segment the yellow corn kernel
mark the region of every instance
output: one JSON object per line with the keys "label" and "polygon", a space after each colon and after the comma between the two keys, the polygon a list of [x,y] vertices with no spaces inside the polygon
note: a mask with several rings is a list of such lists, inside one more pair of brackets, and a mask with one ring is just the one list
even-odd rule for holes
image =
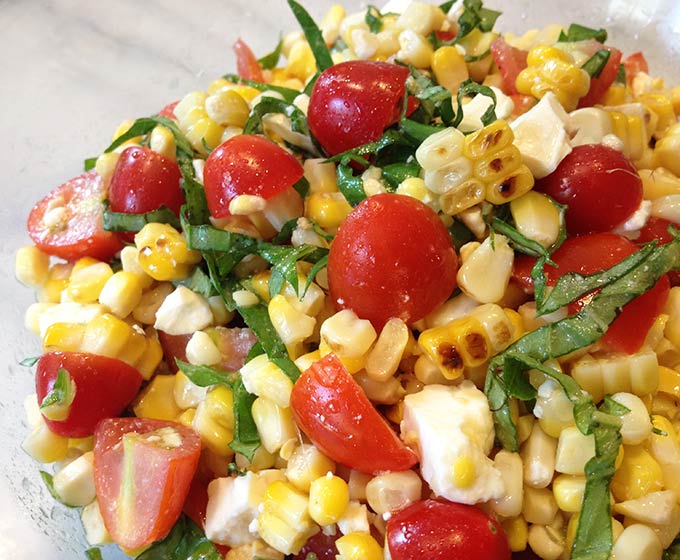
{"label": "yellow corn kernel", "polygon": [[325,42],[328,45],[332,45],[338,39],[340,26],[346,15],[346,10],[342,5],[336,4],[331,6],[324,16],[319,25]]}
{"label": "yellow corn kernel", "polygon": [[493,183],[501,181],[513,171],[520,167],[522,159],[521,154],[516,146],[513,145],[496,151],[485,157],[478,159],[474,165],[474,175],[481,181],[485,183]]}
{"label": "yellow corn kernel", "polygon": [[510,208],[516,227],[524,236],[538,242],[544,247],[549,247],[557,240],[560,229],[560,214],[556,206],[543,194],[534,191],[530,191],[525,194],[511,201]]}
{"label": "yellow corn kernel", "polygon": [[337,178],[335,164],[322,158],[311,158],[304,161],[304,175],[310,185],[309,190],[310,193],[320,193],[324,192],[329,193],[334,192],[338,192],[337,185]]}
{"label": "yellow corn kernel", "polygon": [[655,169],[641,169],[639,172],[643,187],[643,197],[647,200],[652,200],[666,196],[680,194],[680,178],[676,176],[663,167],[659,167]]}
{"label": "yellow corn kernel", "polygon": [[288,460],[286,472],[286,476],[293,485],[300,490],[308,492],[312,481],[329,473],[335,472],[335,463],[313,445],[305,443],[295,448]]}
{"label": "yellow corn kernel", "polygon": [[176,161],[176,143],[173,133],[166,127],[158,124],[152,131],[149,136],[149,146],[151,150],[171,160]]}
{"label": "yellow corn kernel", "polygon": [[462,455],[457,457],[452,468],[453,472],[452,478],[454,485],[460,488],[468,488],[476,481],[476,473],[474,461],[468,455]]}
{"label": "yellow corn kernel", "polygon": [[632,112],[634,114],[628,114],[618,110],[616,107],[608,110],[612,126],[613,132],[624,144],[623,154],[633,160],[638,160],[643,156],[644,150],[651,135],[647,131],[652,129],[645,124],[644,116],[650,112],[644,113],[640,105],[640,110]]}
{"label": "yellow corn kernel", "polygon": [[268,359],[266,355],[262,354],[254,358],[245,364],[241,369],[241,376],[244,386],[249,393],[262,397],[268,398],[282,408],[288,408],[290,401],[290,395],[293,387],[293,383],[290,379],[281,369]]}
{"label": "yellow corn kernel", "polygon": [[352,532],[339,538],[335,543],[338,551],[337,560],[382,560],[383,556],[383,550],[376,540],[368,533],[361,532]]}
{"label": "yellow corn kernel", "polygon": [[370,351],[367,357],[365,368],[368,376],[377,381],[385,381],[395,374],[409,342],[409,330],[405,323],[399,318],[391,318],[384,326],[374,346]]}
{"label": "yellow corn kernel", "polygon": [[340,225],[352,210],[352,208],[343,195],[339,192],[317,192],[309,195],[305,201],[305,211],[304,215],[315,222],[324,229],[334,234]]}
{"label": "yellow corn kernel", "polygon": [[65,263],[57,263],[50,267],[46,282],[42,285],[38,295],[38,301],[46,303],[60,303],[62,293],[68,285],[68,281],[73,265]]}
{"label": "yellow corn kernel", "polygon": [[475,161],[483,157],[487,157],[511,145],[514,139],[514,134],[505,120],[499,119],[488,125],[476,132],[466,137],[463,149],[463,154],[470,159]]}
{"label": "yellow corn kernel", "polygon": [[37,461],[41,463],[50,463],[62,460],[66,455],[68,451],[69,442],[68,438],[63,437],[51,431],[42,420],[25,439],[22,444],[22,448],[32,457]]}
{"label": "yellow corn kernel", "polygon": [[85,331],[85,325],[70,323],[54,323],[46,329],[43,339],[43,351],[48,352],[54,351],[73,352],[80,351]]}
{"label": "yellow corn kernel", "polygon": [[492,240],[488,236],[482,243],[472,242],[465,245],[460,250],[462,263],[457,274],[457,279],[460,289],[469,297],[481,303],[494,303],[499,302],[505,293],[511,276],[514,259],[514,253],[506,237],[497,233]]}
{"label": "yellow corn kernel", "polygon": [[439,197],[439,204],[443,213],[453,216],[484,201],[486,194],[486,187],[482,182],[474,178],[470,178]]}
{"label": "yellow corn kernel", "polygon": [[136,275],[140,282],[142,289],[145,290],[151,286],[154,282],[154,279],[147,275],[139,264],[138,258],[139,252],[135,246],[129,245],[121,249],[120,257],[122,270]]}
{"label": "yellow corn kernel", "polygon": [[198,119],[195,123],[186,128],[185,135],[187,139],[195,150],[204,155],[208,155],[204,143],[211,150],[217,147],[221,142],[223,132],[224,128],[213,121],[213,120],[206,116],[205,118]]}
{"label": "yellow corn kernel", "polygon": [[611,106],[620,105],[626,103],[627,99],[627,95],[626,86],[618,83],[614,83],[608,89],[605,93],[600,103],[605,106]]}
{"label": "yellow corn kernel", "polygon": [[182,414],[182,410],[175,402],[174,395],[175,375],[156,375],[138,396],[133,405],[133,410],[136,416],[146,418],[174,421]]}
{"label": "yellow corn kernel", "polygon": [[490,54],[491,43],[499,36],[496,32],[483,32],[476,27],[464,37],[460,39],[459,43],[465,50],[467,56],[481,58],[473,62],[467,63],[470,78],[475,82],[482,83],[486,77],[491,67],[493,59]]}
{"label": "yellow corn kernel", "polygon": [[278,294],[271,299],[268,305],[268,313],[271,321],[276,331],[283,342],[287,345],[292,345],[302,342],[313,334],[316,323],[315,319],[298,310],[281,294]]}
{"label": "yellow corn kernel", "polygon": [[139,303],[142,297],[142,283],[138,275],[123,270],[117,272],[108,278],[99,295],[99,303],[105,306],[113,313],[121,318],[127,317]]}
{"label": "yellow corn kernel", "polygon": [[222,89],[210,95],[206,98],[205,105],[206,111],[210,119],[221,126],[232,126],[243,127],[247,121],[250,111],[248,104],[244,98],[239,93],[233,89]]}
{"label": "yellow corn kernel", "polygon": [[15,273],[17,280],[29,287],[38,288],[45,284],[49,277],[49,265],[50,257],[34,246],[24,246],[17,251],[15,261]]}
{"label": "yellow corn kernel", "polygon": [[366,354],[377,338],[377,333],[369,321],[359,318],[352,310],[346,309],[338,312],[324,321],[320,330],[321,339],[339,358],[360,358]]}
{"label": "yellow corn kernel", "polygon": [[206,92],[200,91],[193,91],[184,96],[175,107],[173,111],[177,119],[182,127],[187,121],[187,115],[193,110],[197,108],[204,109],[205,100],[208,95]]}
{"label": "yellow corn kernel", "polygon": [[[112,141],[114,141],[127,132],[131,128],[134,123],[134,119],[126,119],[117,127],[112,137]],[[140,143],[142,139],[141,137],[134,137],[125,143],[128,144]]]}
{"label": "yellow corn kernel", "polygon": [[190,408],[183,411],[176,419],[177,422],[189,428],[193,428],[193,423],[195,416],[196,412],[196,408]]}
{"label": "yellow corn kernel", "polygon": [[553,46],[539,45],[530,50],[527,57],[527,66],[537,66],[550,60],[555,59],[565,62],[573,62],[571,55],[564,51]]}
{"label": "yellow corn kernel", "polygon": [[680,399],[680,372],[670,368],[659,365],[659,380],[658,391],[672,395]]}
{"label": "yellow corn kernel", "polygon": [[108,263],[100,262],[95,263],[81,268],[76,266],[72,271],[66,291],[68,299],[80,303],[93,303],[97,301],[104,286],[109,279],[114,274]]}
{"label": "yellow corn kernel", "polygon": [[105,184],[108,184],[112,176],[118,161],[120,154],[118,151],[113,151],[108,153],[103,153],[97,157],[95,165],[95,170]]}
{"label": "yellow corn kernel", "polygon": [[431,66],[438,84],[444,87],[455,94],[458,91],[460,84],[469,78],[468,69],[463,55],[453,46],[443,46],[434,51],[432,57]]}
{"label": "yellow corn kernel", "polygon": [[252,409],[252,415],[264,448],[270,453],[276,453],[288,441],[296,438],[298,433],[294,419],[290,408],[283,408],[279,406],[274,402],[264,397],[259,397],[253,402]]}
{"label": "yellow corn kernel", "polygon": [[95,318],[86,325],[81,348],[81,351],[97,354],[109,357],[115,358],[122,353],[132,334],[132,328],[125,322],[110,314],[107,313]]}
{"label": "yellow corn kernel", "polygon": [[150,379],[163,358],[163,351],[159,341],[153,338],[147,337],[146,340],[146,344],[142,355],[132,364],[139,372],[145,380]]}
{"label": "yellow corn kernel", "polygon": [[208,392],[204,401],[198,405],[193,421],[193,429],[200,435],[203,445],[220,457],[228,457],[233,453],[228,446],[233,437],[234,422],[233,407],[233,392],[224,385],[219,385]]}
{"label": "yellow corn kernel", "polygon": [[552,485],[553,493],[558,506],[563,511],[574,513],[580,511],[585,489],[585,477],[578,475],[571,475],[561,474],[554,479]]}
{"label": "yellow corn kernel", "polygon": [[412,65],[418,68],[426,68],[430,65],[433,54],[433,49],[429,41],[422,35],[411,29],[406,29],[399,34],[398,40],[400,48],[396,55],[397,59],[405,64]]}
{"label": "yellow corn kernel", "polygon": [[646,93],[637,97],[637,100],[643,104],[648,109],[655,114],[658,120],[654,133],[654,137],[658,139],[664,136],[671,126],[676,122],[676,118],[671,99],[666,95],[659,93]]}
{"label": "yellow corn kernel", "polygon": [[144,272],[156,280],[165,281],[179,280],[187,277],[195,264],[202,260],[199,252],[188,249],[186,242],[179,232],[168,224],[148,223],[135,236],[135,243],[139,252],[138,261]]}
{"label": "yellow corn kernel", "polygon": [[612,493],[617,502],[625,501],[639,498],[651,492],[660,491],[663,487],[663,473],[661,467],[647,451],[641,446],[624,446],[623,462],[616,471],[611,484]]}
{"label": "yellow corn kernel", "polygon": [[515,170],[510,173],[504,178],[487,185],[486,196],[486,200],[491,203],[497,205],[503,204],[511,201],[523,195],[532,189],[534,185],[534,179],[533,175],[526,165],[522,164]]}
{"label": "yellow corn kernel", "polygon": [[304,83],[313,75],[316,70],[316,64],[314,56],[308,43],[305,39],[301,39],[292,45],[291,49],[287,57],[288,61],[286,68],[286,73],[291,77],[299,79]]}
{"label": "yellow corn kernel", "polygon": [[331,475],[329,476],[323,476],[312,481],[309,491],[309,510],[311,518],[317,523],[322,526],[326,526],[335,523],[342,517],[349,502],[349,491],[347,483],[341,478],[336,476]]}
{"label": "yellow corn kernel", "polygon": [[528,526],[526,520],[521,515],[516,517],[510,518],[502,521],[502,526],[508,538],[508,544],[512,552],[520,552],[525,550],[527,546],[528,536]]}
{"label": "yellow corn kernel", "polygon": [[658,158],[660,164],[672,172],[675,176],[680,176],[680,158],[676,157],[680,149],[680,127],[675,125],[656,143],[654,151]]}
{"label": "yellow corn kernel", "polygon": [[292,484],[278,480],[268,486],[263,499],[261,513],[258,519],[258,531],[263,540],[276,549],[285,554],[293,554],[298,552],[310,535],[318,531],[318,527],[313,525],[309,512],[309,501],[307,496],[298,491]]}

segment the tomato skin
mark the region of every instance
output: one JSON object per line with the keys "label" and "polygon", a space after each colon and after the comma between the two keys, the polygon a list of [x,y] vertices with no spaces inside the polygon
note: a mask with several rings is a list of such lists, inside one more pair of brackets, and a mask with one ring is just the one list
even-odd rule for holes
{"label": "tomato skin", "polygon": [[174,112],[175,107],[177,106],[180,100],[175,101],[170,103],[161,109],[158,114],[160,116],[175,120],[176,120],[176,116]]}
{"label": "tomato skin", "polygon": [[384,471],[408,469],[418,462],[416,455],[402,443],[386,421],[375,409],[359,386],[334,354],[328,354],[305,371],[295,384],[291,396],[291,409],[298,425],[319,449],[335,461],[359,471],[374,474]]}
{"label": "tomato skin", "polygon": [[[672,225],[677,228],[678,225],[668,220],[651,216],[647,221],[645,225],[641,228],[639,237],[636,239],[636,243],[641,244],[656,240],[661,244],[666,244],[673,240],[672,236],[668,231],[668,227]],[[680,285],[680,270],[672,270],[668,272],[668,276],[671,286],[676,286]]]}
{"label": "tomato skin", "polygon": [[636,211],[642,200],[642,182],[635,168],[629,160],[620,152],[604,145],[593,144],[575,147],[569,155],[562,161],[554,172],[537,182],[536,189],[550,196],[560,203],[569,205],[565,218],[568,232],[572,235],[595,232],[609,231],[621,224]]}
{"label": "tomato skin", "polygon": [[402,101],[406,91],[405,83],[409,75],[408,69],[394,64],[376,61],[357,60],[340,63],[332,66],[321,73],[311,93],[308,114],[310,130],[321,145],[329,154],[334,155],[378,139],[386,128],[397,121],[402,109]]}
{"label": "tomato skin", "polygon": [[292,557],[292,560],[306,560],[310,553],[314,553],[319,560],[335,560],[338,553],[335,541],[342,535],[338,532],[334,535],[327,535],[322,531],[309,538],[300,551]]}
{"label": "tomato skin", "polygon": [[519,94],[515,85],[518,74],[527,67],[527,60],[528,52],[509,45],[504,38],[500,37],[492,42],[490,49],[495,63],[498,67],[504,83],[506,93],[513,96]]}
{"label": "tomato skin", "polygon": [[238,195],[255,195],[268,199],[293,186],[304,174],[303,168],[295,158],[276,144],[262,136],[252,135],[237,135],[217,147],[207,158],[204,171],[204,180],[209,210],[214,217],[222,217],[229,216],[229,202]]}
{"label": "tomato skin", "polygon": [[[163,538],[177,521],[189,491],[192,479],[197,467],[201,447],[200,438],[194,431],[178,423],[140,418],[111,418],[100,421],[95,430],[94,461],[95,488],[105,525],[115,542],[125,549],[135,549]],[[137,439],[124,443],[124,435],[135,431],[138,437],[162,428],[173,428],[182,439],[179,446],[170,449]]]}
{"label": "tomato skin", "polygon": [[[583,274],[590,274],[609,268],[638,250],[637,246],[626,238],[612,233],[597,233],[567,239],[551,256],[558,265],[557,269],[547,264],[544,269],[548,285],[553,286],[559,277],[568,272],[577,272]],[[631,354],[638,351],[654,321],[663,309],[670,287],[667,276],[663,276],[652,289],[625,305],[621,312],[598,343],[603,349]],[[569,306],[570,313],[578,312],[594,295],[587,295]]]}
{"label": "tomato skin", "polygon": [[394,513],[387,522],[386,535],[389,550],[392,560],[412,560],[418,558],[426,558],[430,560],[510,560],[511,554],[504,531],[497,521],[477,507],[451,502],[441,499],[429,499],[415,502]]}
{"label": "tomato skin", "polygon": [[448,232],[434,211],[416,199],[398,194],[377,194],[363,201],[351,212],[340,227],[330,249],[328,267],[329,284],[331,297],[337,308],[350,308],[360,317],[370,321],[378,331],[392,317],[398,317],[409,323],[419,320],[446,300],[456,287],[458,260]]}
{"label": "tomato skin", "polygon": [[119,360],[93,354],[77,352],[52,352],[43,355],[37,363],[36,378],[36,391],[39,404],[53,388],[59,369],[64,368],[69,372],[71,380],[76,385],[76,393],[67,418],[60,421],[56,421],[44,418],[51,431],[65,437],[80,438],[92,435],[96,425],[101,419],[119,415],[137,395],[142,382],[142,377],[136,369]]}
{"label": "tomato skin", "polygon": [[234,44],[232,48],[236,58],[237,68],[237,73],[241,78],[258,82],[263,83],[265,82],[262,70],[256,57],[250,48],[240,37]]}
{"label": "tomato skin", "polygon": [[642,52],[637,52],[630,55],[625,59],[623,61],[626,73],[626,79],[629,86],[631,85],[634,78],[640,72],[648,73],[649,69],[648,64],[644,55]]}
{"label": "tomato skin", "polygon": [[[102,203],[106,196],[106,186],[96,171],[92,170],[76,177],[59,186],[35,204],[28,217],[27,227],[29,235],[36,246],[45,253],[68,260],[74,260],[87,256],[107,261],[124,246],[116,234],[103,230],[102,223],[103,207]],[[59,226],[50,226],[45,221],[46,213],[55,207],[64,207],[64,214],[59,220]]]}
{"label": "tomato skin", "polygon": [[591,78],[589,92],[579,100],[578,108],[589,107],[595,105],[601,101],[605,93],[614,82],[617,76],[622,57],[621,51],[612,47],[600,45],[600,47],[610,51],[610,55],[608,60],[598,77]]}

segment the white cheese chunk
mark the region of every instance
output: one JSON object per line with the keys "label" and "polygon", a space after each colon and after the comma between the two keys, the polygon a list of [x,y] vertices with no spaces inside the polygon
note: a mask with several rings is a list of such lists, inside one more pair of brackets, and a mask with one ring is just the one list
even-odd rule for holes
{"label": "white cheese chunk", "polygon": [[156,314],[155,328],[174,335],[190,334],[208,327],[212,324],[213,317],[210,306],[206,298],[183,286],[178,286],[176,290],[169,294],[162,303]]}
{"label": "white cheese chunk", "polygon": [[92,502],[95,498],[95,490],[93,460],[93,452],[87,452],[71,462],[54,475],[53,481],[54,489],[64,503],[70,506],[85,506]]}
{"label": "white cheese chunk", "polygon": [[393,13],[401,14],[405,11],[412,2],[412,0],[389,0],[380,10],[382,14]]}
{"label": "white cheese chunk", "polygon": [[208,487],[208,502],[206,511],[205,534],[213,542],[234,547],[245,545],[254,542],[258,537],[256,530],[257,525],[256,521],[259,514],[258,509],[263,500],[267,488],[272,482],[286,478],[280,470],[271,469],[254,473],[250,471],[243,476],[219,478],[212,481]]}
{"label": "white cheese chunk", "polygon": [[553,172],[559,164],[572,150],[566,128],[568,120],[568,116],[556,97],[552,92],[548,92],[532,109],[520,116],[510,124],[515,136],[514,143],[520,151],[524,162],[536,178],[542,178]]}
{"label": "white cheese chunk", "polygon": [[[472,504],[500,498],[505,490],[501,474],[488,456],[494,441],[493,421],[486,396],[469,381],[465,381],[458,386],[428,385],[420,392],[406,396],[404,400],[404,416],[401,426],[401,436],[408,443],[415,444],[420,458],[422,476],[436,495],[460,503]],[[462,485],[456,483],[455,466],[460,459],[471,460],[474,468],[473,479]]]}
{"label": "white cheese chunk", "polygon": [[344,535],[354,532],[370,532],[370,527],[368,517],[368,511],[366,505],[356,501],[350,501],[342,516],[337,522],[338,528],[343,535]]}
{"label": "white cheese chunk", "polygon": [[636,211],[623,223],[612,231],[621,235],[625,235],[631,232],[637,232],[646,224],[651,214],[652,206],[652,201],[648,200],[642,200],[640,205]]}
{"label": "white cheese chunk", "polygon": [[[492,99],[486,95],[478,94],[467,103],[463,105],[463,119],[457,128],[462,132],[471,132],[483,128],[481,117],[492,104]],[[491,86],[491,89],[494,93],[496,97],[496,106],[495,111],[497,119],[507,119],[512,113],[514,109],[514,103],[511,97],[507,96],[498,88]]]}
{"label": "white cheese chunk", "polygon": [[573,147],[589,144],[601,144],[605,136],[612,134],[613,131],[610,117],[606,111],[595,107],[588,107],[586,108],[578,109],[569,113],[568,128],[572,136],[571,141],[572,148]]}

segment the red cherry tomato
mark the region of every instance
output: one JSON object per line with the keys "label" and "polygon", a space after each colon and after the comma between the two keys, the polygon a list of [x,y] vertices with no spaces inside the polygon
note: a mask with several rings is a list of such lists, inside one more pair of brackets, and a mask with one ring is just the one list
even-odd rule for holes
{"label": "red cherry tomato", "polygon": [[447,501],[440,499],[429,499],[416,502],[392,514],[387,523],[386,536],[389,549],[392,560],[412,560],[416,559],[441,560],[510,560],[511,555],[506,536],[500,524],[493,518],[477,507]]}
{"label": "red cherry tomato", "polygon": [[107,261],[124,246],[116,234],[102,229],[103,202],[106,196],[106,187],[98,174],[93,170],[74,178],[58,187],[38,202],[30,212],[27,225],[29,235],[36,246],[44,252],[68,260],[74,260],[87,256]]}
{"label": "red cherry tomato", "polygon": [[504,38],[500,37],[492,42],[490,49],[495,63],[498,67],[504,82],[506,92],[510,95],[516,95],[518,92],[515,85],[518,74],[527,67],[527,60],[528,52],[511,46],[506,42]]}
{"label": "red cherry tomato", "polygon": [[335,560],[338,553],[335,542],[341,535],[337,532],[333,535],[328,535],[322,531],[309,538],[307,541],[300,551],[300,552],[293,556],[291,560],[307,560],[310,554],[314,554],[313,558],[320,560]]}
{"label": "red cherry tomato", "polygon": [[628,85],[631,85],[634,78],[640,72],[648,73],[649,69],[646,59],[642,52],[637,52],[624,59],[623,62],[626,73],[626,77]]}
{"label": "red cherry tomato", "polygon": [[179,100],[178,100],[168,104],[159,111],[159,116],[165,117],[167,118],[176,120],[176,116],[174,112],[175,107],[179,104]]}
{"label": "red cherry tomato", "polygon": [[[646,243],[656,239],[661,244],[669,243],[673,239],[672,235],[668,232],[668,227],[672,225],[677,228],[679,225],[662,218],[650,217],[643,228],[640,231],[640,235],[635,241],[639,244]],[[668,275],[672,287],[680,285],[680,270],[671,270]]]}
{"label": "red cherry tomato", "polygon": [[67,416],[64,420],[56,421],[44,418],[50,430],[65,437],[80,438],[92,435],[95,426],[101,419],[119,415],[136,396],[142,383],[142,377],[136,369],[119,360],[93,354],[74,352],[53,352],[42,355],[37,364],[36,379],[36,390],[38,402],[42,402],[46,395],[53,389],[59,370],[63,368],[69,372],[71,381],[75,384],[75,396]]}
{"label": "red cherry tomato", "polygon": [[601,45],[598,47],[610,50],[610,55],[608,60],[598,77],[592,77],[590,81],[590,87],[588,93],[578,101],[578,108],[589,107],[595,105],[601,101],[606,92],[614,82],[617,76],[622,57],[621,51],[615,48]]}
{"label": "red cherry tomato", "polygon": [[520,94],[514,94],[509,97],[511,97],[514,105],[512,115],[517,116],[521,115],[527,112],[539,102],[533,96]]}
{"label": "red cherry tomato", "polygon": [[434,32],[438,40],[442,42],[446,42],[450,41],[456,37],[456,33],[455,33],[451,31],[443,31],[439,30]]}
{"label": "red cherry tomato", "polygon": [[[551,257],[558,265],[557,269],[548,265],[544,268],[548,285],[554,285],[559,277],[568,272],[577,272],[583,274],[590,274],[609,268],[638,250],[636,245],[624,237],[611,233],[598,233],[567,239]],[[670,286],[667,276],[663,276],[657,283],[655,287],[624,306],[620,314],[611,325],[599,343],[604,348],[618,352],[633,353],[639,350],[656,317],[660,314],[667,299]],[[570,312],[575,313],[590,301],[594,294],[582,298],[570,306]]]}
{"label": "red cherry tomato", "polygon": [[408,68],[385,62],[358,60],[334,65],[322,72],[313,88],[309,104],[308,117],[310,129],[323,148],[330,154],[334,155],[366,143],[377,140],[386,128],[397,121],[402,109],[402,101],[406,91],[405,84],[409,74]]}
{"label": "red cherry tomato", "polygon": [[585,233],[609,231],[621,224],[636,211],[642,200],[642,182],[635,168],[627,158],[620,152],[604,145],[592,144],[577,147],[562,161],[554,172],[543,179],[537,181],[537,190],[546,193],[559,202],[569,207],[566,213],[566,223],[568,232],[572,235]]}
{"label": "red cherry tomato", "polygon": [[185,201],[181,186],[181,173],[177,163],[145,147],[133,146],[126,149],[121,153],[114,170],[110,183],[108,195],[111,211],[131,214],[141,214],[155,210],[162,206],[166,206],[177,215]]}
{"label": "red cherry tomato", "polygon": [[232,48],[236,58],[237,70],[239,76],[244,79],[264,83],[265,81],[263,75],[262,70],[256,57],[248,46],[240,37],[234,44]]}
{"label": "red cherry tomato", "polygon": [[341,226],[331,246],[328,265],[330,293],[336,307],[352,309],[360,317],[371,321],[378,331],[390,317],[398,317],[409,323],[419,320],[445,301],[456,287],[458,260],[448,232],[434,211],[414,198],[395,194],[377,194],[366,199],[351,212]]}
{"label": "red cherry tomato", "polygon": [[207,158],[204,171],[204,180],[209,210],[214,217],[222,217],[229,216],[229,202],[238,195],[254,195],[269,199],[291,187],[302,178],[304,171],[299,162],[290,154],[273,142],[261,136],[253,135],[237,135],[217,147]]}
{"label": "red cherry tomato", "polygon": [[105,526],[116,543],[127,549],[136,549],[165,537],[179,517],[197,467],[201,446],[200,438],[194,431],[178,423],[140,418],[111,418],[100,421],[95,430],[94,462],[95,488]]}
{"label": "red cherry tomato", "polygon": [[356,470],[373,474],[385,471],[410,469],[417,461],[416,455],[403,444],[386,421],[373,406],[357,383],[334,354],[329,354],[312,365],[295,383],[291,396],[291,409],[298,425],[314,444],[333,460]]}

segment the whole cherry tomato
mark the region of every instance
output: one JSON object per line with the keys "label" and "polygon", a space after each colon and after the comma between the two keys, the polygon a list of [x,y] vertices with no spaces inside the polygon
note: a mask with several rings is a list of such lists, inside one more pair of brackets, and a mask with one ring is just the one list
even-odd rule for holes
{"label": "whole cherry tomato", "polygon": [[621,62],[622,54],[620,50],[609,46],[599,45],[598,49],[607,49],[610,53],[609,59],[600,73],[598,77],[592,77],[590,81],[590,87],[588,93],[578,101],[578,108],[589,107],[595,105],[601,101],[606,92],[614,82],[617,76]]}
{"label": "whole cherry tomato", "polygon": [[510,560],[511,555],[506,536],[500,524],[493,518],[477,507],[451,502],[441,499],[429,499],[416,502],[392,514],[387,523],[386,532],[387,544],[392,560],[412,560],[416,559],[441,560]]}
{"label": "whole cherry tomato", "polygon": [[80,438],[92,435],[97,422],[105,418],[119,415],[137,395],[142,382],[142,377],[136,369],[119,360],[94,354],[75,352],[52,352],[43,355],[37,363],[36,378],[36,391],[39,404],[52,391],[60,369],[65,369],[69,374],[71,382],[75,385],[75,396],[69,408],[68,416],[63,420],[56,421],[44,418],[50,430],[65,437]]}
{"label": "whole cherry tomato", "polygon": [[147,545],[166,536],[179,517],[197,467],[201,449],[200,438],[194,431],[180,424],[173,422],[140,418],[111,418],[100,421],[95,430],[94,461],[95,489],[104,523],[113,540],[123,548],[134,549]]}
{"label": "whole cherry tomato", "polygon": [[406,80],[409,75],[408,68],[385,62],[358,60],[334,65],[322,72],[314,86],[310,97],[308,115],[310,130],[322,146],[329,154],[334,155],[366,143],[377,140],[386,128],[397,121],[402,110],[402,102],[406,92]]}
{"label": "whole cherry tomato", "polygon": [[262,69],[256,57],[248,46],[240,37],[234,44],[232,48],[236,58],[238,76],[244,79],[264,83],[265,81],[263,76]]}
{"label": "whole cherry tomato", "polygon": [[252,135],[237,135],[226,141],[212,151],[206,161],[204,172],[204,182],[209,210],[215,218],[230,216],[229,202],[238,195],[253,195],[268,199],[292,187],[304,174],[303,168],[294,157],[276,144],[262,136]]}
{"label": "whole cherry tomato", "polygon": [[68,260],[74,260],[87,256],[107,261],[124,245],[116,234],[102,229],[103,202],[106,197],[106,188],[100,176],[92,170],[70,180],[55,189],[37,203],[30,212],[27,226],[29,235],[37,247],[44,252]]}
{"label": "whole cherry tomato", "polygon": [[562,161],[554,172],[537,182],[536,189],[549,195],[557,201],[569,207],[566,213],[566,223],[568,232],[573,236],[584,233],[609,231],[621,224],[636,211],[642,200],[642,182],[634,166],[622,153],[612,148],[598,144],[576,146],[571,153]]}
{"label": "whole cherry tomato", "polygon": [[380,329],[391,317],[398,317],[408,323],[419,320],[445,301],[455,289],[458,261],[449,233],[434,211],[416,199],[399,194],[377,194],[363,201],[350,213],[341,226],[330,248],[328,267],[330,294],[337,308],[351,308],[359,317],[370,320],[376,329]]}
{"label": "whole cherry tomato", "polygon": [[502,36],[492,42],[490,48],[495,64],[497,65],[502,77],[506,92],[510,95],[517,95],[518,93],[515,85],[518,74],[527,67],[527,62],[528,52],[509,45]]}
{"label": "whole cherry tomato", "polygon": [[386,421],[373,406],[357,383],[334,354],[329,354],[313,364],[296,382],[291,393],[290,405],[298,426],[319,449],[335,461],[359,471],[374,474],[384,471],[410,469],[417,461],[416,455],[402,443]]}

